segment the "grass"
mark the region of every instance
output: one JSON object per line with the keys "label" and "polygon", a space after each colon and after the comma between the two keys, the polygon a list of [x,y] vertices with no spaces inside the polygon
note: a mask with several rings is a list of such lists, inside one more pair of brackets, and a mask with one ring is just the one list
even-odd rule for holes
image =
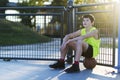
{"label": "grass", "polygon": [[40,35],[36,32],[32,31],[29,27],[17,22],[13,22],[2,19],[0,19],[0,44],[1,46],[12,45],[29,44],[38,43],[42,43],[47,42],[51,40],[52,39],[46,36]]}

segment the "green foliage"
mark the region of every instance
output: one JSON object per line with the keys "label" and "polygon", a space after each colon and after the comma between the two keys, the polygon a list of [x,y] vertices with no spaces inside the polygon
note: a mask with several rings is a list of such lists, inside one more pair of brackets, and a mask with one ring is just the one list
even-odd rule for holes
{"label": "green foliage", "polygon": [[[42,6],[45,1],[49,1],[47,0],[30,0],[28,1],[23,1],[22,3],[18,3],[19,6],[22,7],[35,6]],[[27,15],[29,16],[20,16],[21,20],[22,18],[21,23],[24,23],[22,24],[26,25],[32,28],[33,27],[35,27],[35,24],[32,24],[31,21],[33,19],[35,19],[35,16]],[[19,9],[21,10],[17,10],[21,13],[35,13],[39,10],[35,9],[27,9],[29,10],[23,9]]]}
{"label": "green foliage", "polygon": [[51,40],[49,39],[51,38],[49,38],[45,36],[40,35],[36,32],[34,32],[28,27],[22,24],[17,22],[13,22],[7,21],[3,19],[0,20],[0,26],[1,24],[0,29],[0,44],[3,45],[12,45],[25,44],[40,43],[46,42]]}
{"label": "green foliage", "polygon": [[[6,6],[8,2],[8,0],[0,0],[0,7],[6,7]],[[0,13],[5,13],[5,9],[0,9]],[[0,18],[5,18],[5,16],[0,16]]]}
{"label": "green foliage", "polygon": [[29,6],[43,6],[45,4],[43,3],[49,0],[47,0],[29,0]]}
{"label": "green foliage", "polygon": [[112,2],[116,0],[114,0],[74,0],[74,3],[77,4],[88,4],[95,3],[99,3]]}
{"label": "green foliage", "polygon": [[8,0],[0,0],[0,7],[5,7],[8,2]]}
{"label": "green foliage", "polygon": [[74,0],[74,3],[77,4],[81,4],[86,3],[87,4],[92,3],[96,3],[98,1],[96,0]]}
{"label": "green foliage", "polygon": [[52,4],[50,5],[55,6],[66,6],[67,5],[67,1],[69,0],[53,0]]}
{"label": "green foliage", "polygon": [[43,6],[45,4],[43,3],[49,0],[30,0],[28,1],[24,1],[21,3],[19,3],[19,5],[24,6]]}

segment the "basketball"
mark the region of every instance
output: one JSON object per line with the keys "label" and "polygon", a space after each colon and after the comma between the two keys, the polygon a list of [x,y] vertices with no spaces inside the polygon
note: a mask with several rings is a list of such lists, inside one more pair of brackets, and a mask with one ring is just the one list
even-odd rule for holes
{"label": "basketball", "polygon": [[84,67],[88,69],[92,69],[96,66],[97,62],[95,59],[96,58],[85,58],[83,61],[83,63]]}

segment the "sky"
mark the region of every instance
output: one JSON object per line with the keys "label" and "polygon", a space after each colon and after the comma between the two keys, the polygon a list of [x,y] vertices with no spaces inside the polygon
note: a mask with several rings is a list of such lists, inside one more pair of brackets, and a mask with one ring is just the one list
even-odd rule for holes
{"label": "sky", "polygon": [[9,0],[9,2],[13,2],[17,3],[19,1],[17,0]]}
{"label": "sky", "polygon": [[[21,2],[24,0],[9,0],[9,2],[13,2],[17,3],[18,1]],[[54,0],[49,0],[49,2],[46,2],[43,4],[47,5],[52,4],[50,3]]]}

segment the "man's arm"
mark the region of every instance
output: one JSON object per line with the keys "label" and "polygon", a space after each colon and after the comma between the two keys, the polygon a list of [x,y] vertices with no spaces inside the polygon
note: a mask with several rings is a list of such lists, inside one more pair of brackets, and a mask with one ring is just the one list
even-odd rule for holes
{"label": "man's arm", "polygon": [[75,38],[71,39],[66,43],[69,43],[71,41],[83,40],[90,37],[94,37],[97,38],[98,37],[97,34],[98,36],[98,31],[96,30],[91,31],[93,32],[89,32],[85,35],[79,36]]}
{"label": "man's arm", "polygon": [[90,37],[94,37],[94,38],[98,39],[98,30],[94,30],[90,32],[89,32],[85,35],[82,36],[82,38],[83,40]]}
{"label": "man's arm", "polygon": [[68,34],[63,38],[63,44],[70,39],[72,39],[81,35],[79,34],[81,33],[79,29],[78,31]]}

